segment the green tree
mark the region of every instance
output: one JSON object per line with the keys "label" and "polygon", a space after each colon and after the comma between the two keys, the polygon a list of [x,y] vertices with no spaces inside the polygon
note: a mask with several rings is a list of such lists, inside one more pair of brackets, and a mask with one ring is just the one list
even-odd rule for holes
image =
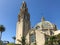
{"label": "green tree", "polygon": [[22,38],[22,45],[25,45],[26,44],[25,40],[26,40],[24,36]]}
{"label": "green tree", "polygon": [[25,37],[24,35],[21,39],[23,40],[19,40],[19,39],[17,40],[23,44],[21,45],[25,45],[26,44],[25,39],[26,41]]}
{"label": "green tree", "polygon": [[2,25],[0,25],[0,42],[1,40],[2,32],[6,31],[5,30],[5,27]]}
{"label": "green tree", "polygon": [[55,36],[51,36],[50,39],[51,45],[57,44],[56,43],[56,37]]}
{"label": "green tree", "polygon": [[60,32],[57,36],[56,34],[57,41],[59,45],[60,45]]}
{"label": "green tree", "polygon": [[12,37],[14,41],[14,45],[15,45],[15,43],[16,37],[14,37],[16,36]]}
{"label": "green tree", "polygon": [[51,36],[48,38],[49,39],[45,41],[45,45],[52,45],[56,44],[56,37],[55,36]]}
{"label": "green tree", "polygon": [[0,45],[4,44],[2,43],[4,42],[0,41]]}

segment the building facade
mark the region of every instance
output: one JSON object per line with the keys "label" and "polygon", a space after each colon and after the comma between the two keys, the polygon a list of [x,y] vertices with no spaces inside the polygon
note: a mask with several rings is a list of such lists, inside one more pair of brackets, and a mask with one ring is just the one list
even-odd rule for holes
{"label": "building facade", "polygon": [[16,31],[16,44],[20,44],[22,43],[18,41],[21,40],[19,41],[23,40],[21,38],[24,36],[26,39],[26,44],[29,45],[44,45],[45,44],[46,36],[47,35],[53,35],[57,33],[54,33],[58,30],[57,29],[56,25],[51,23],[52,22],[46,21],[44,17],[41,18],[41,22],[38,23],[34,26],[36,27],[31,28],[30,23],[30,14],[29,14],[26,2],[23,1],[22,5],[20,9],[20,12],[18,16],[18,19]]}

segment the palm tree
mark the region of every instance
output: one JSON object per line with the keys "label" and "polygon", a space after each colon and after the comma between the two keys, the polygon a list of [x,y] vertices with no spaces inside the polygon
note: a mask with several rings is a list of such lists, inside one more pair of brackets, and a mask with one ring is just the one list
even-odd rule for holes
{"label": "palm tree", "polygon": [[15,43],[16,37],[14,37],[16,36],[12,37],[14,41],[14,45]]}
{"label": "palm tree", "polygon": [[5,27],[2,25],[0,25],[0,42],[1,40],[2,32],[6,31],[5,30]]}

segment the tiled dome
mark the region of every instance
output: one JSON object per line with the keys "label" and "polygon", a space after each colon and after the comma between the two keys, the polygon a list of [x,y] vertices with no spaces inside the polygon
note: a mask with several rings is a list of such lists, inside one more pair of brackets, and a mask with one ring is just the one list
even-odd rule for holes
{"label": "tiled dome", "polygon": [[41,20],[44,20],[38,23],[37,24],[35,27],[35,28],[40,29],[38,28],[49,29],[53,29],[54,25],[48,21],[45,21],[44,18]]}

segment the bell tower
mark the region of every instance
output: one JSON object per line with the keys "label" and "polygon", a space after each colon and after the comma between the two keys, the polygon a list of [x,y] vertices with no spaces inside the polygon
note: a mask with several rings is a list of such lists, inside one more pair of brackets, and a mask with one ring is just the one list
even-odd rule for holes
{"label": "bell tower", "polygon": [[18,19],[16,31],[16,44],[22,44],[17,40],[21,40],[22,35],[23,36],[26,36],[29,31],[30,27],[30,15],[29,15],[27,6],[25,1],[24,0],[20,9],[20,12],[18,16]]}

